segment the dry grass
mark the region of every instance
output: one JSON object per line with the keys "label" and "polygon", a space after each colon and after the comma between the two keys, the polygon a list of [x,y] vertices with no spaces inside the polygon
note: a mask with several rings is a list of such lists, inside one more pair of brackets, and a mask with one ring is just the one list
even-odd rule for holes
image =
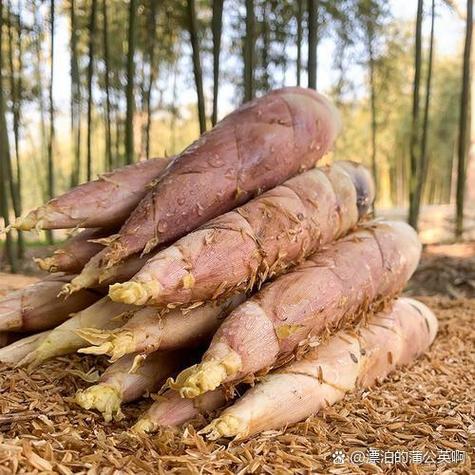
{"label": "dry grass", "polygon": [[[390,473],[470,473],[475,435],[473,387],[475,352],[475,300],[425,297],[424,301],[436,311],[440,321],[440,332],[430,352],[409,368],[396,372],[383,384],[371,390],[350,395],[342,402],[301,423],[280,431],[269,432],[240,443],[207,442],[195,431],[204,425],[203,419],[177,431],[166,430],[149,438],[139,439],[126,431],[129,425],[147,405],[147,401],[129,406],[125,411],[128,418],[120,423],[105,424],[97,414],[77,409],[70,399],[77,387],[86,385],[70,371],[87,371],[97,360],[77,357],[60,358],[48,363],[29,375],[22,370],[4,369],[0,374],[0,427],[2,431],[0,442],[0,473],[18,473],[55,472],[65,474],[81,472],[99,473],[258,473],[376,473],[384,471]],[[386,450],[419,450],[437,453],[438,449],[465,450],[468,457],[463,465],[420,464],[374,465],[334,465],[331,455],[337,449],[343,449],[347,454],[356,449],[374,447]]]}
{"label": "dry grass", "polygon": [[[409,367],[395,373],[383,384],[371,390],[349,395],[340,403],[301,423],[280,431],[267,432],[244,442],[208,442],[196,433],[206,422],[202,419],[177,431],[166,430],[152,437],[139,439],[128,432],[128,427],[149,404],[147,400],[125,407],[126,420],[105,425],[99,415],[76,408],[71,399],[77,388],[87,385],[77,377],[77,371],[87,371],[95,365],[102,366],[102,362],[95,359],[75,356],[59,358],[44,365],[29,375],[23,370],[2,369],[0,377],[0,474],[23,473],[201,473],[449,473],[475,473],[473,447],[475,440],[475,405],[473,396],[475,376],[475,300],[473,292],[473,274],[475,267],[473,248],[464,246],[448,259],[446,248],[440,256],[436,249],[427,249],[421,265],[409,287],[411,293],[417,295],[439,295],[420,299],[436,310],[440,323],[439,334],[429,353]],[[370,447],[389,451],[394,450],[432,452],[436,455],[438,450],[461,450],[467,452],[464,464],[419,464],[335,465],[331,454],[341,448],[347,455],[353,451]],[[1,279],[1,292],[29,284],[32,279],[22,277]]]}

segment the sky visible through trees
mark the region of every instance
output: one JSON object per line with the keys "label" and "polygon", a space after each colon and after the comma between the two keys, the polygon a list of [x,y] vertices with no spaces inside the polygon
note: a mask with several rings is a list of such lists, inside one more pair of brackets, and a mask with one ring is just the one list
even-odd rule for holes
{"label": "sky visible through trees", "polygon": [[[59,109],[63,110],[66,117],[70,98],[70,72],[69,19],[64,16],[57,20],[56,33],[57,53],[54,66],[54,74],[58,79],[54,94]],[[438,40],[436,45],[437,55],[448,56],[460,54],[464,35],[464,24],[456,14],[446,7],[439,12],[438,21]],[[338,71],[334,68],[334,56],[338,51],[338,47],[331,38],[324,38],[319,45],[319,88],[327,92],[337,80]],[[390,5],[392,14],[398,21],[411,23],[415,18],[417,2],[410,0],[391,0]],[[219,103],[220,117],[229,112],[235,107],[235,89],[233,85],[226,82],[224,77],[221,84]],[[358,94],[366,95],[365,76],[366,72],[360,65],[355,62],[348,66],[349,72],[358,87]],[[185,85],[185,80],[179,82],[179,96],[181,104],[193,104],[196,100],[196,92]],[[189,80],[191,71],[191,48],[189,44],[183,46],[183,54],[187,56],[182,58],[183,67]],[[225,12],[223,16],[223,50],[230,41],[229,35],[230,22]],[[211,91],[212,68],[211,59],[206,57],[206,76],[207,90]],[[286,85],[295,85],[296,66],[289,64],[286,81]],[[222,53],[223,70],[232,68],[236,61]],[[286,52],[294,62],[297,55],[296,45],[289,45]],[[423,23],[423,29],[426,39],[429,35],[430,19],[427,15]],[[306,69],[302,68],[302,85],[307,85],[307,76]],[[307,46],[305,41],[303,45],[303,59],[307,58]],[[171,101],[172,92],[171,88],[167,88],[165,93]],[[281,71],[276,71],[276,81],[282,81]],[[427,10],[431,7],[427,1]]]}

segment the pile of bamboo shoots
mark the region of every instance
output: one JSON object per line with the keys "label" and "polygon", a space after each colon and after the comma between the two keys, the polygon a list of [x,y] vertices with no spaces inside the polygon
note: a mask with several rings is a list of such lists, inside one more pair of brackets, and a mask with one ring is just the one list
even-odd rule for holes
{"label": "pile of bamboo shoots", "polygon": [[157,391],[153,404],[131,428],[138,433],[150,433],[164,426],[179,426],[204,413],[219,414],[203,431],[209,438],[242,437],[300,421],[343,398],[346,392],[369,386],[426,351],[437,333],[437,318],[423,303],[399,296],[420,261],[421,245],[415,231],[404,223],[370,220],[375,184],[365,167],[345,160],[315,169],[316,162],[331,149],[340,127],[336,110],[326,98],[311,90],[286,87],[243,105],[173,159],[156,159],[119,169],[75,188],[17,219],[13,227],[23,230],[46,229],[81,229],[46,259],[37,259],[40,268],[51,273],[37,283],[6,296],[0,303],[0,332],[28,335],[0,349],[0,360],[7,364],[32,369],[51,358],[75,352],[109,356],[110,364],[97,383],[75,394],[77,405],[102,412],[106,421],[122,417],[121,405]]}

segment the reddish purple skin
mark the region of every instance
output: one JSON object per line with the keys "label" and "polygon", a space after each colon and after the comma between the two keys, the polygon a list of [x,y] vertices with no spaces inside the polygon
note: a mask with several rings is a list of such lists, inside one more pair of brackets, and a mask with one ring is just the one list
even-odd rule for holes
{"label": "reddish purple skin", "polygon": [[[102,175],[99,179],[79,185],[66,193],[46,203],[47,213],[42,220],[42,229],[55,229],[81,227],[108,227],[121,225],[140,201],[147,194],[147,185],[159,176],[170,161],[162,158],[148,160],[127,166]],[[29,213],[35,215],[37,209]]]}
{"label": "reddish purple skin", "polygon": [[[301,174],[266,192],[242,206],[210,221],[152,257],[134,277],[132,281],[145,282],[159,282],[161,291],[147,302],[154,305],[180,304],[213,299],[251,288],[297,264],[323,246],[347,233],[358,222],[357,203],[371,202],[373,185],[368,172],[351,163],[339,162],[339,166],[313,169]],[[193,285],[185,287],[182,280],[191,273],[194,278]],[[360,188],[359,194],[355,193],[357,184]],[[367,208],[360,207],[361,212],[366,212]]]}
{"label": "reddish purple skin", "polygon": [[121,229],[119,238],[103,251],[104,262],[110,264],[145,248],[149,251],[158,244],[177,239],[211,219],[247,201],[257,194],[273,187],[302,171],[311,167],[331,148],[339,126],[334,110],[327,100],[315,92],[298,88],[284,88],[248,103],[228,116],[209,132],[205,134],[178,156],[161,176],[157,184],[140,203]]}
{"label": "reddish purple skin", "polygon": [[72,276],[57,274],[52,275],[23,289],[8,294],[0,303],[0,327],[2,323],[2,315],[10,314],[10,319],[15,313],[15,323],[7,330],[23,332],[48,330],[62,323],[72,314],[84,309],[103,297],[103,294],[94,290],[84,289],[65,299],[57,296],[64,284],[70,282]]}
{"label": "reddish purple skin", "polygon": [[[314,255],[293,270],[269,284],[230,314],[217,331],[203,360],[224,357],[222,343],[240,354],[243,370],[231,379],[239,378],[272,365],[279,356],[293,351],[297,345],[311,333],[317,336],[329,328],[335,327],[345,316],[354,314],[358,309],[379,298],[388,298],[400,292],[417,265],[418,257],[413,244],[405,242],[402,236],[381,224],[370,230],[363,230],[350,235],[324,250]],[[299,325],[298,329],[289,336],[279,339],[276,332],[281,325]]]}
{"label": "reddish purple skin", "polygon": [[103,249],[104,245],[94,242],[90,242],[90,240],[95,240],[109,236],[115,230],[105,230],[101,228],[90,228],[82,231],[65,242],[50,258],[50,264],[54,266],[54,272],[58,272],[77,273],[81,271],[84,266],[92,257]]}

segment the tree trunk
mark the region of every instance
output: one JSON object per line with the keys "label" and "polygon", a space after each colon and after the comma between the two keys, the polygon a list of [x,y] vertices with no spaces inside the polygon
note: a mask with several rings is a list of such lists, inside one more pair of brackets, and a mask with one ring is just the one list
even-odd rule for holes
{"label": "tree trunk", "polygon": [[71,24],[71,101],[71,130],[73,149],[73,154],[74,160],[71,173],[70,186],[73,187],[78,185],[80,179],[81,157],[81,89],[77,46],[78,45],[76,11],[75,0],[71,0],[70,20]]}
{"label": "tree trunk", "polygon": [[465,200],[469,200],[470,203],[475,203],[475,186],[472,185],[475,183],[475,102],[473,99],[475,96],[475,81],[473,81],[475,70],[475,62],[471,60],[470,78],[471,76],[470,101],[470,113],[469,111],[470,122],[468,144],[468,152],[466,170],[467,175],[466,178],[468,185],[466,185],[466,191]]}
{"label": "tree trunk", "polygon": [[150,135],[152,119],[151,103],[153,86],[156,78],[156,69],[157,67],[155,55],[156,29],[157,5],[156,0],[150,0],[150,14],[148,20],[148,57],[150,70],[148,83],[145,98],[146,110],[147,118],[146,116],[145,137],[145,155],[148,160],[150,157]]}
{"label": "tree trunk", "polygon": [[104,74],[105,88],[106,108],[105,133],[106,131],[105,144],[107,170],[114,168],[114,161],[112,157],[112,143],[111,120],[110,82],[110,57],[109,44],[108,23],[107,4],[107,0],[103,0],[102,4],[103,10],[103,43],[104,63],[105,69]]}
{"label": "tree trunk", "polygon": [[296,74],[297,86],[301,86],[301,68],[302,58],[301,60],[302,52],[303,26],[302,24],[303,20],[303,0],[297,0],[297,15],[296,19],[297,23],[297,51],[296,70]]}
{"label": "tree trunk", "polygon": [[122,95],[118,89],[120,84],[119,71],[114,71],[113,81],[116,87],[113,91],[113,99],[112,103],[115,126],[115,154],[117,162],[122,166],[126,165],[125,148],[125,112],[122,108]]}
{"label": "tree trunk", "polygon": [[428,67],[426,83],[426,91],[422,129],[420,164],[419,170],[417,176],[416,184],[413,197],[414,201],[413,206],[413,218],[417,228],[419,218],[421,203],[423,196],[423,191],[426,180],[428,165],[427,142],[428,137],[430,101],[433,61],[434,26],[435,18],[435,0],[432,0],[431,11],[431,24],[429,50]]}
{"label": "tree trunk", "polygon": [[244,100],[248,101],[253,99],[255,94],[254,74],[255,64],[255,23],[254,0],[246,0],[246,34],[244,42]]}
{"label": "tree trunk", "polygon": [[126,98],[125,151],[126,159],[126,163],[129,164],[134,162],[134,129],[133,125],[134,113],[134,77],[135,73],[134,60],[136,37],[136,0],[129,0],[128,33],[127,71]]}
{"label": "tree trunk", "polygon": [[55,130],[54,123],[54,99],[53,95],[54,81],[54,50],[55,42],[54,44],[55,22],[55,0],[51,0],[50,22],[50,71],[49,94],[49,126],[48,149],[48,195],[49,199],[53,198],[55,194],[55,182],[53,152]]}
{"label": "tree trunk", "polygon": [[[11,179],[8,168],[8,162],[10,159],[8,133],[6,127],[5,110],[5,104],[2,87],[0,89],[0,180],[2,184],[0,188],[0,197],[1,213],[6,227],[10,224],[9,217],[9,208],[8,185]],[[11,231],[5,235],[5,248],[6,260],[10,267],[12,272],[16,272],[17,268],[13,239]]]}
{"label": "tree trunk", "polygon": [[317,59],[318,37],[318,20],[319,0],[308,0],[308,87],[315,89],[317,88]]}
{"label": "tree trunk", "polygon": [[[11,8],[11,2],[8,2],[7,10],[9,19],[8,30],[8,44],[10,75],[10,82],[12,102],[13,129],[14,135],[15,163],[13,167],[11,153],[8,162],[10,182],[10,190],[13,208],[16,216],[21,216],[22,212],[21,199],[21,172],[19,144],[21,98],[22,93],[21,86],[22,65],[21,30],[21,23],[20,19],[21,11],[19,2],[18,21],[17,25],[18,29],[18,39],[17,48],[14,48],[13,27],[13,12]],[[24,246],[23,233],[18,230],[17,250],[18,258],[21,259],[24,253]],[[19,70],[16,71],[14,66],[14,50],[17,50]],[[13,173],[15,168],[16,175]]]}
{"label": "tree trunk", "polygon": [[285,87],[286,83],[287,65],[287,60],[288,56],[286,50],[287,46],[285,38],[282,43],[282,48],[283,52],[282,57],[282,65],[281,63],[282,69],[282,78],[281,87]]}
{"label": "tree trunk", "polygon": [[192,46],[192,54],[194,74],[198,103],[198,112],[200,129],[200,133],[204,133],[206,130],[206,120],[202,73],[200,57],[200,51],[198,35],[198,29],[196,15],[195,4],[195,0],[187,0],[188,20],[188,26],[191,44]]}
{"label": "tree trunk", "polygon": [[461,105],[459,123],[458,156],[457,181],[456,198],[456,226],[455,233],[457,238],[461,238],[463,233],[463,218],[465,195],[466,169],[468,146],[468,137],[470,128],[469,124],[470,96],[470,76],[471,54],[473,23],[473,0],[467,0],[466,31],[464,48],[462,86],[461,99]]}
{"label": "tree trunk", "polygon": [[114,115],[115,117],[115,157],[118,164],[123,165],[123,160],[121,146],[124,142],[121,137],[121,122],[118,104]]}
{"label": "tree trunk", "polygon": [[345,57],[345,51],[346,47],[345,43],[343,43],[338,55],[335,59],[335,67],[338,72],[338,79],[335,86],[334,99],[336,107],[338,108],[342,107],[343,103],[343,92],[345,84],[346,71],[347,61]]}
{"label": "tree trunk", "polygon": [[176,140],[177,138],[176,130],[177,114],[177,107],[176,105],[177,101],[178,63],[178,59],[181,55],[181,46],[179,43],[178,46],[175,56],[174,54],[173,71],[172,96],[172,111],[170,123],[171,135],[171,150],[173,154],[177,152],[176,148],[177,148]]}
{"label": "tree trunk", "polygon": [[213,46],[213,108],[211,121],[213,126],[217,124],[218,108],[219,81],[220,67],[220,52],[221,46],[222,24],[222,17],[224,0],[213,0],[212,26]]}
{"label": "tree trunk", "polygon": [[[54,115],[54,99],[53,95],[54,83],[54,45],[55,23],[55,0],[51,0],[50,37],[50,71],[49,94],[49,126],[48,149],[48,198],[51,199],[55,196],[55,178],[54,159],[53,155],[54,149],[55,132]],[[53,244],[54,240],[53,232],[50,230],[46,232],[46,234],[49,244]]]}
{"label": "tree trunk", "polygon": [[[263,82],[263,87],[266,92],[270,89],[270,81],[268,67],[269,69],[269,61],[270,39],[269,35],[268,12],[268,2],[264,1],[262,5],[262,37],[263,41],[262,56]],[[286,59],[285,52],[284,53],[284,63]],[[285,73],[284,76],[285,79]]]}
{"label": "tree trunk", "polygon": [[373,35],[372,26],[368,23],[367,28],[368,61],[369,71],[370,93],[371,126],[371,162],[373,178],[375,183],[376,195],[378,195],[378,186],[379,182],[377,162],[377,120],[376,97],[375,72],[375,64],[373,42],[374,38]]}
{"label": "tree trunk", "polygon": [[[5,226],[9,226],[9,206],[8,187],[10,179],[8,172],[9,168],[10,157],[9,140],[5,115],[6,111],[5,103],[3,95],[3,79],[6,75],[3,68],[3,37],[2,33],[3,25],[3,1],[0,0],[0,181],[2,185],[0,188],[0,200],[1,212]],[[7,262],[10,266],[12,272],[16,272],[16,258],[14,250],[14,245],[11,233],[7,233],[5,239],[5,253]]]}
{"label": "tree trunk", "polygon": [[[140,144],[139,153],[139,161],[142,157],[146,157],[146,137],[147,115],[147,100],[148,80],[146,72],[146,64],[148,55],[148,51],[144,51],[139,55],[141,59],[139,69],[140,67],[140,73],[138,72],[136,66],[135,74],[136,78],[135,83],[135,89],[138,90],[138,96],[140,99],[140,110],[138,114],[136,114],[138,119],[138,140]],[[137,134],[136,128],[136,124],[134,124],[134,135]],[[149,39],[147,30],[147,43]],[[134,137],[134,142],[136,142],[136,135]],[[146,16],[149,18],[150,14]],[[148,44],[146,49],[148,50]]]}
{"label": "tree trunk", "polygon": [[[36,55],[36,61],[34,61],[34,76],[38,91],[38,96],[40,116],[40,133],[41,145],[40,156],[41,170],[43,171],[47,166],[47,156],[46,152],[47,146],[46,117],[46,110],[45,99],[43,93],[43,77],[40,65],[42,64],[41,37],[42,20],[39,15],[39,10],[36,2],[33,3],[34,28],[36,31],[35,37],[33,42]],[[43,201],[48,201],[47,175],[41,174],[38,178],[38,183],[41,188]]]}
{"label": "tree trunk", "polygon": [[415,214],[416,209],[415,204],[415,191],[420,165],[418,162],[418,155],[417,150],[419,142],[419,96],[421,71],[422,51],[422,28],[423,6],[423,0],[418,0],[418,4],[416,22],[415,45],[415,68],[413,88],[412,126],[410,145],[410,161],[409,196],[409,224],[417,230],[417,218]]}
{"label": "tree trunk", "polygon": [[[20,128],[22,124],[23,85],[23,42],[22,38],[23,28],[22,20],[23,2],[20,0],[18,2],[17,44],[18,58],[18,77],[17,84],[18,88],[17,101],[17,112],[18,116],[17,123],[18,128],[15,134],[16,140],[17,161],[16,162],[16,181],[18,197],[17,196],[18,206],[18,214],[21,215],[23,210],[22,199],[22,165],[20,157],[19,140],[20,132]],[[25,245],[22,231],[18,231],[18,259],[24,259]]]}
{"label": "tree trunk", "polygon": [[87,77],[87,140],[87,181],[92,180],[92,115],[93,97],[92,86],[94,70],[94,52],[96,28],[97,4],[97,0],[92,0],[89,22],[89,43]]}

